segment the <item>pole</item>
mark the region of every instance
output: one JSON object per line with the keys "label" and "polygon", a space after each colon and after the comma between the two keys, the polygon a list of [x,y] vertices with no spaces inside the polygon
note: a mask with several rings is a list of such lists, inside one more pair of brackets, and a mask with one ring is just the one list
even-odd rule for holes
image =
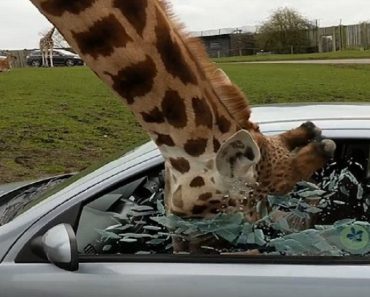
{"label": "pole", "polygon": [[340,51],[344,50],[343,49],[343,45],[342,30],[342,19],[340,19],[339,29],[339,33],[340,43],[339,42],[340,47]]}

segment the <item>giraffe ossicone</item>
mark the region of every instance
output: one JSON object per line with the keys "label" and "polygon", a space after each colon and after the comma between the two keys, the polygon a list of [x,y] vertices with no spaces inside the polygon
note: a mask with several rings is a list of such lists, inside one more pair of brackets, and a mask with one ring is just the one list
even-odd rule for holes
{"label": "giraffe ossicone", "polygon": [[[157,144],[165,160],[166,174],[166,187],[165,191],[167,211],[185,217],[205,217],[214,215],[222,211],[244,211],[247,220],[254,221],[259,218],[257,204],[269,193],[288,192],[301,178],[308,178],[313,172],[322,167],[333,152],[333,146],[321,143],[313,125],[304,125],[275,137],[267,137],[260,133],[258,125],[250,121],[250,107],[244,94],[214,63],[210,62],[201,41],[189,36],[174,19],[167,3],[163,0],[73,0],[30,0],[58,29],[68,42],[98,76],[121,97],[138,121]],[[240,182],[247,187],[241,191],[249,195],[237,193],[234,186]]]}

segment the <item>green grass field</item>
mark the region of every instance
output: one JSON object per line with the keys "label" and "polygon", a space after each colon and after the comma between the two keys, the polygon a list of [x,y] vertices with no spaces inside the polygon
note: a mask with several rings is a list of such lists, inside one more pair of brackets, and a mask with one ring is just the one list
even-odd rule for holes
{"label": "green grass field", "polygon": [[251,104],[263,104],[291,102],[358,102],[370,102],[370,65],[329,65],[297,64],[221,64],[222,67],[235,83],[241,87],[243,91],[247,94]]}
{"label": "green grass field", "polygon": [[308,60],[339,59],[347,59],[370,58],[370,50],[343,50],[345,51],[330,52],[322,53],[300,54],[271,54],[261,55],[241,56],[229,57],[214,59],[214,61],[219,63],[230,62],[242,62],[265,61],[270,61],[301,60]]}
{"label": "green grass field", "polygon": [[[132,115],[110,91],[86,68],[27,69],[16,69],[8,73],[0,73],[0,183],[80,170],[117,152],[124,151],[148,139]],[[369,79],[370,75],[370,65],[357,66],[315,65],[286,65],[222,64],[222,67],[230,76],[248,95],[250,102],[254,104],[283,102],[354,101],[370,101]]]}

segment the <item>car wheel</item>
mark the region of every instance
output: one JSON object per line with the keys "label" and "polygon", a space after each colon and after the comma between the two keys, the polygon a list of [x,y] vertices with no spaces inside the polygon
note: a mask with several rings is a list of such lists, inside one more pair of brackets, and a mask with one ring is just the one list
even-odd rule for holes
{"label": "car wheel", "polygon": [[34,60],[33,62],[32,60],[31,66],[34,67],[40,67],[41,65],[40,61],[36,60]]}
{"label": "car wheel", "polygon": [[67,67],[68,66],[69,67],[74,66],[74,61],[70,59],[67,59],[65,63]]}

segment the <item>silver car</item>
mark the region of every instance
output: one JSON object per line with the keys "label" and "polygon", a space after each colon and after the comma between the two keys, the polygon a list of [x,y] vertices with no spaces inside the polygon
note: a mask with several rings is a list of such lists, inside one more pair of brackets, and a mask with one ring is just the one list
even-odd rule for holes
{"label": "silver car", "polygon": [[[297,189],[296,194],[306,197],[287,200],[282,197],[272,197],[270,202],[278,204],[280,213],[292,215],[300,222],[311,222],[307,228],[287,230],[292,226],[285,215],[283,221],[273,223],[274,229],[253,228],[238,239],[238,244],[248,246],[252,252],[243,254],[238,247],[216,251],[205,246],[206,252],[198,254],[172,254],[171,240],[179,229],[168,230],[169,218],[164,215],[163,200],[163,160],[156,146],[150,142],[100,167],[73,176],[65,175],[34,182],[5,185],[0,188],[0,297],[77,296],[146,296],[223,297],[250,296],[254,297],[271,296],[277,297],[302,296],[368,297],[370,290],[370,226],[368,218],[370,183],[370,104],[316,105],[282,105],[253,107],[253,118],[265,134],[276,134],[295,127],[310,119],[323,130],[324,136],[336,140],[338,148],[334,162],[316,176],[317,182],[333,192],[329,195],[314,183],[305,183],[309,190]],[[234,218],[219,218],[228,221],[217,229],[195,221],[189,223],[175,218],[171,222],[187,234],[203,228],[235,243],[235,230],[241,230]],[[244,230],[251,226],[243,225]]]}

